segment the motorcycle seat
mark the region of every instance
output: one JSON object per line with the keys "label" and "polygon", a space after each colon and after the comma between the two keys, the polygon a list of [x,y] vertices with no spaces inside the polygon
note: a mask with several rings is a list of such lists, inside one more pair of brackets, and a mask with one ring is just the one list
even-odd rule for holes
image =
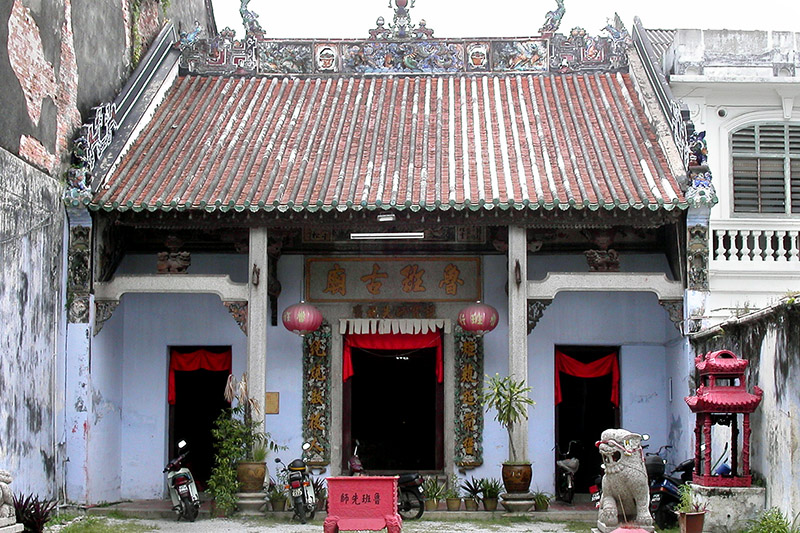
{"label": "motorcycle seat", "polygon": [[579,468],[579,459],[572,457],[574,458],[569,458],[557,461],[556,464],[559,466],[572,473],[576,473]]}
{"label": "motorcycle seat", "polygon": [[414,482],[421,476],[417,473],[410,473],[408,474],[400,474],[398,480],[398,485],[405,485]]}

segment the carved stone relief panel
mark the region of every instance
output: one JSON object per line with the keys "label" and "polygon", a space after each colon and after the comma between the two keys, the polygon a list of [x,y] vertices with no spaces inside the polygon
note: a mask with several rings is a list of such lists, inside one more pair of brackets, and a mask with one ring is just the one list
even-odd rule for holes
{"label": "carved stone relief panel", "polygon": [[455,326],[455,459],[457,466],[470,468],[479,466],[483,464],[483,450],[482,446],[483,424],[483,411],[480,397],[483,386],[484,362],[483,340],[482,336],[466,333],[459,326]]}

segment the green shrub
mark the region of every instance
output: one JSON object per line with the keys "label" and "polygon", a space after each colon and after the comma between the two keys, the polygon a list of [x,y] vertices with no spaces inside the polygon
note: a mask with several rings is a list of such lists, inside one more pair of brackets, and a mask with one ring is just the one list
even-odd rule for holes
{"label": "green shrub", "polygon": [[20,494],[13,496],[14,505],[16,514],[16,521],[23,524],[25,533],[43,533],[46,524],[55,510],[57,502],[53,500],[40,500],[38,496],[30,494],[24,497]]}
{"label": "green shrub", "polygon": [[788,518],[776,506],[762,512],[759,517],[751,521],[744,533],[800,533],[800,528],[794,522],[790,523]]}

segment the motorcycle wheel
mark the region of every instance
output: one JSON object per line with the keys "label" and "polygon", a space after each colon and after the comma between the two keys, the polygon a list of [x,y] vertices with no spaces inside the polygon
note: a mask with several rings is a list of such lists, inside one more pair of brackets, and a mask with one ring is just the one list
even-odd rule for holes
{"label": "motorcycle wheel", "polygon": [[304,502],[302,496],[298,496],[293,499],[294,513],[302,524],[306,524],[306,512]]}
{"label": "motorcycle wheel", "polygon": [[659,505],[654,514],[654,520],[656,525],[661,529],[669,529],[675,527],[677,524],[677,517],[674,511],[675,504],[674,502],[666,503],[662,501]]}
{"label": "motorcycle wheel", "polygon": [[574,486],[570,488],[570,480],[568,475],[562,472],[559,476],[558,492],[557,497],[560,500],[566,503],[572,503],[574,496]]}
{"label": "motorcycle wheel", "polygon": [[404,520],[412,520],[420,518],[424,511],[424,503],[422,498],[417,491],[402,491],[401,489],[398,504],[398,512]]}
{"label": "motorcycle wheel", "polygon": [[182,512],[183,518],[190,522],[194,522],[198,514],[198,509],[193,503],[190,496],[186,495],[181,498]]}
{"label": "motorcycle wheel", "polygon": [[316,505],[312,506],[311,505],[307,512],[307,519],[313,521],[313,520],[315,516],[316,509]]}

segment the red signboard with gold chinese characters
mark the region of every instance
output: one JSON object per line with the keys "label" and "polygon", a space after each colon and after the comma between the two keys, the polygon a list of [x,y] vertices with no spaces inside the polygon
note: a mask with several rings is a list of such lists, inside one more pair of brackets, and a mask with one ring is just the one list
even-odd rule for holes
{"label": "red signboard with gold chinese characters", "polygon": [[481,299],[482,294],[481,287],[480,259],[476,257],[369,257],[312,257],[306,259],[305,272],[306,300],[311,302],[366,301],[430,301],[473,302]]}

